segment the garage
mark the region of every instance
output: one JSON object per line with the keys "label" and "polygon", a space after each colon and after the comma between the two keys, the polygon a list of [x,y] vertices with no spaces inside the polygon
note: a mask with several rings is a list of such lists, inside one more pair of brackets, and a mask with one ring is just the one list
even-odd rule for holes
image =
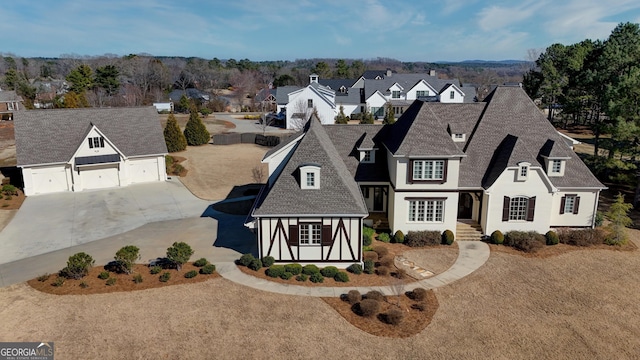
{"label": "garage", "polygon": [[131,183],[139,183],[157,181],[159,180],[158,169],[158,158],[152,158],[154,159],[149,159],[131,160],[130,165],[130,171]]}
{"label": "garage", "polygon": [[83,189],[98,189],[116,187],[120,185],[118,174],[118,166],[109,165],[108,166],[94,167],[82,167],[79,171],[79,176]]}
{"label": "garage", "polygon": [[36,193],[43,194],[65,191],[69,190],[65,168],[63,167],[54,167],[50,168],[44,168],[34,169],[31,171],[31,175],[35,190],[38,189]]}

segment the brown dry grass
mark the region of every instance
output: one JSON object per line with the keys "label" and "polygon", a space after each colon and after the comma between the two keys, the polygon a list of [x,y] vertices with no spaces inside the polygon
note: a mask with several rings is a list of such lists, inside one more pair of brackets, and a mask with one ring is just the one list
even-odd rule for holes
{"label": "brown dry grass", "polygon": [[[202,121],[207,129],[211,134],[223,133],[227,131],[236,127],[234,124],[228,121],[220,120],[215,118],[215,115],[209,115],[205,117],[201,117]],[[189,118],[189,114],[174,114],[178,123],[178,124],[183,132]],[[166,124],[167,119],[169,115],[167,114],[159,114],[160,123],[163,128]]]}

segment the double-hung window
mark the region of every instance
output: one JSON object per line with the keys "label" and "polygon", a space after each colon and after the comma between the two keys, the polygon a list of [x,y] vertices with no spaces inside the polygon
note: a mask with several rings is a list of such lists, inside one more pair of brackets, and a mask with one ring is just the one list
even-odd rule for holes
{"label": "double-hung window", "polygon": [[413,163],[413,180],[444,180],[445,164],[445,160],[414,160]]}
{"label": "double-hung window", "polygon": [[399,99],[400,97],[400,91],[392,91],[392,99]]}
{"label": "double-hung window", "polygon": [[443,222],[443,218],[444,200],[409,200],[409,215],[408,220],[411,222]]}
{"label": "double-hung window", "polygon": [[300,224],[299,241],[299,245],[321,245],[321,224]]}

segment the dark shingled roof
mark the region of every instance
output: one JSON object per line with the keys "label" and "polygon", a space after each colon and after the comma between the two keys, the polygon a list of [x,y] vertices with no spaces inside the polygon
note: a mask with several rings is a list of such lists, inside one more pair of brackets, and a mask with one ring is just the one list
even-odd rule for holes
{"label": "dark shingled roof", "polygon": [[22,97],[18,95],[15,91],[0,91],[0,102],[6,102],[23,101]]}
{"label": "dark shingled roof", "polygon": [[[325,125],[324,128],[341,157],[344,163],[354,179],[359,182],[388,182],[389,178],[386,155],[386,151],[380,143],[384,127],[381,125]],[[361,163],[359,160],[359,149],[373,149],[377,149],[375,155],[375,163]]]}
{"label": "dark shingled roof", "polygon": [[[359,188],[353,177],[342,160],[340,155],[318,119],[314,116],[307,124],[304,135],[278,177],[270,188],[265,188],[257,200],[253,215],[257,216],[276,215],[352,215],[365,216],[368,212]],[[299,167],[309,163],[315,163],[320,165],[320,189],[301,189]]]}
{"label": "dark shingled roof", "polygon": [[156,109],[152,107],[135,107],[133,108],[95,108],[73,109],[35,110],[16,112],[14,122],[15,130],[17,162],[19,166],[27,165],[65,162],[69,161],[87,134],[93,123],[126,157],[167,153],[163,132]]}

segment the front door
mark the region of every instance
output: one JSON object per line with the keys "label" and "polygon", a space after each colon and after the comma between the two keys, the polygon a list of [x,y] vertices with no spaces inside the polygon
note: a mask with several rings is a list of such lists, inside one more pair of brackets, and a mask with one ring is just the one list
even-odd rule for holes
{"label": "front door", "polygon": [[374,187],[374,202],[373,211],[384,211],[384,202],[383,189],[380,187]]}
{"label": "front door", "polygon": [[460,193],[459,199],[458,210],[458,219],[472,219],[473,200],[473,196],[469,193]]}

